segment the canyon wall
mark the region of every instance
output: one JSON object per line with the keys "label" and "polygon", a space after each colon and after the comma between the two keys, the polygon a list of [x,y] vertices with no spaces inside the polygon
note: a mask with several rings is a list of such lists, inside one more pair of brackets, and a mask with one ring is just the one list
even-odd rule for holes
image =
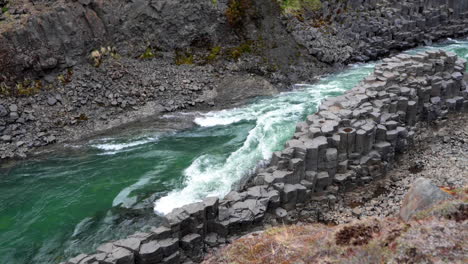
{"label": "canyon wall", "polygon": [[[308,62],[322,68],[320,63],[337,64],[374,59],[396,51],[448,37],[467,35],[468,4],[462,0],[430,0],[424,1],[372,0],[337,0],[323,1],[320,10],[298,12],[294,15],[290,14],[282,15],[279,5],[270,0],[246,1],[245,7],[236,9],[234,18],[242,22],[228,24],[227,9],[237,1],[219,0],[188,1],[184,0],[138,0],[134,1],[112,0],[67,0],[30,2],[25,0],[25,8],[12,8],[7,19],[0,21],[0,82],[42,78],[54,72],[79,65],[87,60],[92,50],[105,46],[115,47],[122,55],[135,58],[142,54],[147,47],[168,51],[196,48],[208,49],[214,46],[228,46],[248,40],[261,41],[263,60],[289,73],[294,70],[286,66]],[[296,75],[291,73],[291,80]]]}
{"label": "canyon wall", "polygon": [[297,123],[295,136],[286,143],[284,150],[274,153],[269,165],[253,175],[242,191],[232,191],[222,199],[212,198],[176,209],[167,215],[163,225],[146,233],[137,233],[126,239],[107,243],[98,248],[98,253],[91,255],[79,255],[66,263],[169,263],[200,262],[206,249],[225,243],[227,238],[254,227],[268,217],[284,218],[288,211],[304,203],[329,200],[331,189],[343,192],[350,188],[361,186],[383,177],[393,166],[396,155],[411,147],[413,138],[419,133],[418,124],[423,121],[431,121],[445,117],[451,112],[468,112],[468,91],[464,78],[467,62],[454,54],[438,50],[432,50],[414,55],[401,54],[384,60],[376,66],[375,71],[357,86],[343,95],[325,100],[316,114],[309,115],[305,122]]}

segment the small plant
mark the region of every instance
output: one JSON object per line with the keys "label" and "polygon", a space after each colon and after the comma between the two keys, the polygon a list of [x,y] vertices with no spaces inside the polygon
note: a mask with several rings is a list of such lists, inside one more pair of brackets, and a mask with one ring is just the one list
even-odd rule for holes
{"label": "small plant", "polygon": [[298,14],[301,10],[306,9],[313,11],[317,11],[321,9],[322,8],[322,4],[320,0],[279,0],[279,3],[284,13],[294,14]]}
{"label": "small plant", "polygon": [[7,96],[11,95],[13,91],[12,92],[12,88],[8,85],[6,83],[2,82],[1,84],[0,82],[0,95],[3,95]]}
{"label": "small plant", "polygon": [[237,59],[243,55],[244,53],[248,53],[252,52],[252,47],[253,43],[252,41],[248,41],[238,46],[231,49],[229,54],[231,58],[236,59]]}
{"label": "small plant", "polygon": [[177,51],[176,53],[175,64],[178,65],[190,65],[194,64],[194,58],[193,54],[191,54],[187,52],[183,52]]}
{"label": "small plant", "polygon": [[72,69],[68,68],[66,73],[65,74],[61,74],[57,76],[57,79],[64,85],[71,82],[72,80],[73,75],[73,71]]}
{"label": "small plant", "polygon": [[151,59],[155,57],[155,53],[152,48],[148,46],[145,51],[144,53],[139,56],[139,59]]}
{"label": "small plant", "polygon": [[252,4],[251,0],[229,0],[228,5],[228,7],[225,13],[226,16],[229,24],[234,28],[238,28],[242,26],[242,22],[245,18],[247,13],[247,11],[252,5]]}
{"label": "small plant", "polygon": [[208,62],[211,62],[217,59],[221,52],[222,48],[220,46],[216,46],[212,48],[210,52],[206,58],[207,63]]}
{"label": "small plant", "polygon": [[30,96],[38,93],[43,87],[42,82],[39,80],[32,81],[30,80],[23,80],[25,81],[16,84],[16,87],[15,85],[17,95],[22,96]]}
{"label": "small plant", "polygon": [[120,57],[117,52],[115,48],[116,47],[112,47],[108,46],[109,47],[102,47],[99,49],[93,50],[90,55],[91,60],[93,61],[93,65],[96,67],[99,67],[102,63],[106,57],[110,56],[114,59],[119,59]]}

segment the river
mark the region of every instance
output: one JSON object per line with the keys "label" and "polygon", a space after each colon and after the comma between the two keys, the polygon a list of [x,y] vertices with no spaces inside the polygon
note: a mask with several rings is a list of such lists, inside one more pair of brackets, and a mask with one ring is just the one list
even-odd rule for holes
{"label": "river", "polygon": [[[270,157],[273,151],[280,150],[293,133],[296,123],[315,111],[324,98],[339,95],[353,87],[373,70],[374,63],[352,65],[341,72],[324,77],[314,85],[297,85],[293,91],[266,98],[258,98],[239,108],[205,113],[182,113],[194,116],[195,127],[184,131],[160,131],[152,129],[131,131],[121,135],[94,139],[82,144],[69,145],[44,157],[18,162],[14,167],[0,168],[0,263],[56,263],[82,252],[90,252],[98,245],[110,239],[116,239],[158,223],[158,215],[150,213],[123,209],[134,207],[143,199],[151,196],[155,199],[154,210],[161,215],[175,208],[209,196],[224,196],[234,183]],[[444,44],[408,51],[413,52],[436,48],[452,51],[468,59],[468,41],[449,41]]]}

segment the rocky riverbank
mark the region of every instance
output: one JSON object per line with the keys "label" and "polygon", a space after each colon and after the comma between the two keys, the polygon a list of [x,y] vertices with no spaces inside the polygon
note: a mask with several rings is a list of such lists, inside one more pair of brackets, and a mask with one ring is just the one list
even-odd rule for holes
{"label": "rocky riverbank", "polygon": [[[468,212],[467,207],[467,187],[449,191],[440,189],[425,178],[418,178],[412,185],[405,197],[406,203],[402,205],[400,213],[403,219],[396,217],[374,217],[362,220],[355,220],[351,223],[338,225],[306,224],[273,227],[261,232],[252,233],[234,241],[233,243],[214,253],[203,262],[208,264],[231,263],[259,264],[264,263],[353,263],[371,264],[378,263],[466,263],[466,245]],[[411,218],[405,218],[407,212],[411,212]]]}
{"label": "rocky riverbank", "polygon": [[293,82],[311,82],[320,75],[330,72],[350,62],[376,59],[398,51],[450,37],[464,36],[467,32],[468,6],[464,1],[364,1],[356,0],[323,2],[318,9],[299,9],[289,13],[289,8],[269,0],[229,0],[189,2],[181,1],[85,1],[37,1],[24,0],[2,4],[0,23],[0,159],[22,158],[45,146],[77,139],[120,126],[129,122],[171,111],[221,108],[237,104],[250,97],[273,94],[280,90],[288,89]]}
{"label": "rocky riverbank", "polygon": [[384,179],[374,182],[368,186],[362,187],[347,193],[338,194],[335,202],[328,207],[322,208],[320,215],[311,219],[303,219],[307,222],[321,222],[341,224],[350,222],[357,219],[363,219],[369,217],[384,217],[397,215],[404,196],[415,179],[421,177],[429,179],[435,184],[448,190],[459,188],[468,185],[468,125],[468,116],[464,114],[452,114],[448,118],[429,123],[421,123],[421,133],[416,137],[414,146],[407,152],[398,157],[394,168]]}
{"label": "rocky riverbank", "polygon": [[318,113],[307,117],[307,121],[298,124],[294,138],[287,142],[284,150],[274,153],[270,165],[253,176],[242,191],[233,191],[222,199],[212,198],[176,209],[166,216],[166,223],[148,233],[138,233],[126,239],[108,243],[98,248],[99,253],[92,255],[81,255],[70,262],[85,263],[101,258],[109,262],[128,263],[156,263],[201,262],[205,249],[222,245],[230,238],[265,223],[294,222],[301,218],[323,215],[322,208],[328,206],[327,211],[337,200],[337,196],[359,186],[364,186],[375,180],[382,179],[395,165],[395,157],[411,148],[418,135],[424,133],[423,123],[447,118],[450,113],[468,111],[468,91],[463,78],[466,68],[466,60],[458,58],[455,54],[438,51],[429,51],[418,55],[399,55],[385,60],[375,68],[374,74],[368,77],[359,85],[344,95],[329,99],[323,102]]}

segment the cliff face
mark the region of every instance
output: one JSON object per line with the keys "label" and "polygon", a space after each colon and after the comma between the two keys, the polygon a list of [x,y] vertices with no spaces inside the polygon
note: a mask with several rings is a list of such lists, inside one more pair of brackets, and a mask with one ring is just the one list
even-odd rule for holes
{"label": "cliff face", "polygon": [[264,60],[282,69],[287,65],[297,65],[301,62],[313,63],[310,68],[321,66],[320,62],[331,64],[373,59],[388,54],[393,50],[399,50],[446,37],[460,36],[467,33],[468,4],[461,0],[401,1],[377,0],[372,1],[358,0],[339,0],[323,1],[320,10],[300,12],[282,17],[279,5],[274,1],[267,0],[245,1],[236,0],[200,1],[172,0],[137,0],[133,1],[113,0],[56,0],[38,1],[24,0],[13,3],[8,15],[4,14],[0,26],[0,63],[2,80],[36,79],[58,70],[75,66],[83,62],[93,49],[103,46],[115,46],[121,54],[136,58],[148,47],[169,51],[230,45],[247,40],[261,41]]}
{"label": "cliff face", "polygon": [[399,1],[391,0],[381,1],[351,0],[347,1],[334,0],[324,3],[322,9],[318,12],[304,15],[301,20],[289,19],[286,24],[297,42],[306,48],[309,54],[316,57],[320,60],[329,63],[339,63],[357,61],[366,61],[389,55],[391,52],[409,48],[422,44],[428,44],[445,37],[465,35],[468,31],[466,24],[468,9],[466,1],[431,0],[427,1]]}
{"label": "cliff face", "polygon": [[222,2],[215,4],[211,1],[178,1],[160,0],[156,1],[140,0],[134,1],[110,0],[82,0],[78,1],[60,0],[40,2],[34,5],[35,2],[23,1],[27,7],[0,24],[0,54],[2,54],[0,63],[4,78],[32,78],[45,75],[52,70],[72,67],[81,62],[90,54],[91,50],[104,46],[117,46],[122,53],[132,56],[140,55],[149,45],[167,50],[171,50],[194,45],[208,45],[216,42],[229,40],[231,33],[223,17],[225,6]]}

